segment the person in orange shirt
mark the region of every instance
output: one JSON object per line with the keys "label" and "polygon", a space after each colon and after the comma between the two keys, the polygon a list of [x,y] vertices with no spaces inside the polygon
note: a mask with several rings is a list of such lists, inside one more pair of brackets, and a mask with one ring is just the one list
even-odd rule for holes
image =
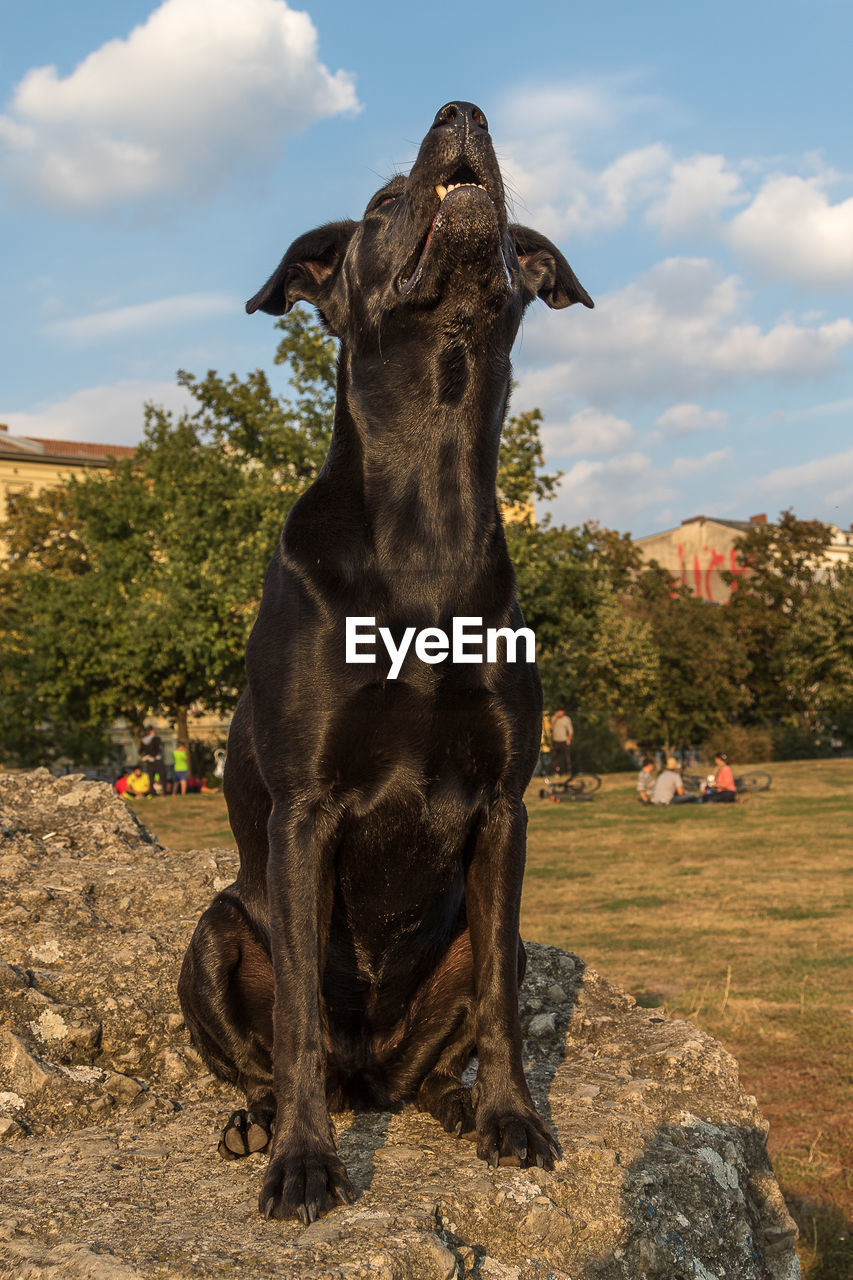
{"label": "person in orange shirt", "polygon": [[718,752],[715,756],[716,773],[714,779],[706,795],[705,799],[711,802],[722,803],[731,803],[737,800],[736,787],[733,774],[728,761],[728,755],[724,752]]}

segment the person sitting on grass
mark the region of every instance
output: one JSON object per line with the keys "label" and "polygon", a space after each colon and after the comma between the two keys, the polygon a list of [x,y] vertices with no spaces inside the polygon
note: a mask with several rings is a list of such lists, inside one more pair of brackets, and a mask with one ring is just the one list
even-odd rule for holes
{"label": "person sitting on grass", "polygon": [[704,798],[707,802],[716,803],[731,803],[736,801],[737,797],[736,787],[733,774],[729,764],[727,753],[720,751],[714,757],[716,768],[714,779],[707,790]]}
{"label": "person sitting on grass", "polygon": [[675,758],[671,756],[666,760],[666,767],[657,778],[652,795],[652,804],[661,805],[696,803],[700,800],[698,796],[687,795],[682,781],[679,764]]}
{"label": "person sitting on grass", "polygon": [[638,775],[636,789],[638,802],[644,805],[651,805],[656,782],[654,775],[655,762],[652,757],[646,756],[642,760],[641,768]]}
{"label": "person sitting on grass", "polygon": [[141,765],[137,764],[128,776],[126,789],[124,794],[126,799],[150,798],[151,783],[148,774],[143,772]]}

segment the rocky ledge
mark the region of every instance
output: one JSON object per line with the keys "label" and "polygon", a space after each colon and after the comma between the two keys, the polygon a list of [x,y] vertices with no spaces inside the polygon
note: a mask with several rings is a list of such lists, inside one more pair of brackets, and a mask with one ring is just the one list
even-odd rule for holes
{"label": "rocky ledge", "polygon": [[413,1110],[336,1116],[340,1149],[358,1193],[356,1202],[306,1226],[261,1220],[256,1207],[264,1156],[226,1164],[215,1154],[218,1131],[239,1097],[206,1074],[186,1035],[174,992],[181,957],[199,912],[236,871],[235,853],[224,848],[177,853],[160,847],[107,785],[40,772],[0,776],[0,1276],[24,1280],[190,1280],[195,1277],[408,1280],[654,1280],[796,1280],[795,1232],[765,1152],[767,1127],[753,1098],[742,1093],[734,1058],[695,1026],[643,1009],[573,956],[533,943],[521,1001],[527,1069],[536,1103],[560,1136],[565,1156],[554,1172],[486,1167],[468,1143],[446,1136],[432,1119]]}

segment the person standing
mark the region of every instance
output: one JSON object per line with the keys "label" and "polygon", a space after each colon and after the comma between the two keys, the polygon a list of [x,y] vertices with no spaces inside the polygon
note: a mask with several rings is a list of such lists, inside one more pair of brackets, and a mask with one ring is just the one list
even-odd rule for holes
{"label": "person standing", "polygon": [[189,770],[188,744],[179,740],[173,752],[173,768],[175,789],[184,797],[187,793]]}
{"label": "person standing", "polygon": [[146,725],[140,746],[140,761],[148,776],[150,784],[150,793],[152,797],[157,794],[155,788],[155,778],[164,779],[165,773],[162,756],[162,744],[152,725]]}
{"label": "person standing", "polygon": [[551,719],[551,727],[552,749],[551,759],[554,772],[569,777],[571,769],[569,748],[573,738],[573,728],[572,721],[563,708],[557,710]]}

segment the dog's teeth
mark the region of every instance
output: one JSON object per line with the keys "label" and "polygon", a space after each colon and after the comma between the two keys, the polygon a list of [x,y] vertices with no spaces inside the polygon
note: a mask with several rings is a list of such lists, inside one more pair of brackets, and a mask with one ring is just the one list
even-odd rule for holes
{"label": "dog's teeth", "polygon": [[461,187],[465,186],[476,187],[485,191],[486,189],[483,184],[465,183],[451,183],[446,186],[442,184],[437,184],[435,188],[441,202],[451,192]]}

